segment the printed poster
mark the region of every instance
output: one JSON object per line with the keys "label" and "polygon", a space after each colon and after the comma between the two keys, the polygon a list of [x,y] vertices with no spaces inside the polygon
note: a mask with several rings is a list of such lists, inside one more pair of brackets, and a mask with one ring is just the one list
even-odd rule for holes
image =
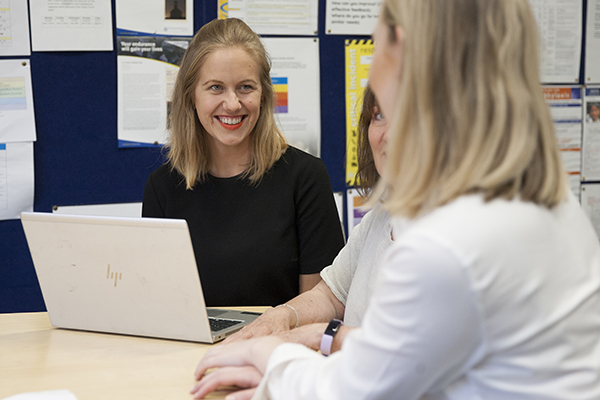
{"label": "printed poster", "polygon": [[382,0],[326,0],[326,24],[325,28],[327,34],[346,35],[362,35],[371,36],[375,29],[376,24],[381,6]]}
{"label": "printed poster", "polygon": [[587,181],[600,181],[600,86],[590,86],[585,88],[584,104],[583,139],[583,157],[582,180]]}
{"label": "printed poster", "polygon": [[585,53],[585,75],[584,82],[587,84],[600,84],[600,0],[587,0],[586,40]]}
{"label": "printed poster", "polygon": [[590,220],[598,236],[600,237],[600,183],[587,183],[582,185],[581,194],[581,204],[583,210]]}
{"label": "printed poster", "polygon": [[194,32],[193,27],[194,4],[193,0],[116,0],[116,15],[117,35],[120,36],[128,35],[133,36],[150,35],[173,36],[193,36]]}
{"label": "printed poster", "polygon": [[0,0],[0,56],[27,56],[31,55],[29,30],[28,7],[27,1],[21,0]]}
{"label": "printed poster", "polygon": [[16,219],[20,218],[20,213],[26,211],[33,211],[34,193],[34,171],[33,142],[13,142],[11,143],[0,143],[0,220]]}
{"label": "printed poster", "polygon": [[580,191],[581,167],[582,129],[583,129],[582,120],[583,111],[582,90],[580,87],[567,87],[547,86],[542,89],[546,100],[549,105],[554,125],[557,142],[562,160],[568,175],[569,184],[575,195],[579,198]]}
{"label": "printed poster", "polygon": [[31,70],[30,61],[26,59],[9,59],[5,60],[0,60],[0,143],[36,141],[36,131],[34,115],[34,109],[31,78]]}

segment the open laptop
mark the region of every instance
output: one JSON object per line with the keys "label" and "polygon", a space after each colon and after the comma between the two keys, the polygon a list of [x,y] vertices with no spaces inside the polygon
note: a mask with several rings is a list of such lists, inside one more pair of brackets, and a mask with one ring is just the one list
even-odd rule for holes
{"label": "open laptop", "polygon": [[47,310],[53,327],[210,343],[221,340],[257,318],[259,313],[206,308],[188,227],[185,220],[72,215],[23,212],[21,219]]}

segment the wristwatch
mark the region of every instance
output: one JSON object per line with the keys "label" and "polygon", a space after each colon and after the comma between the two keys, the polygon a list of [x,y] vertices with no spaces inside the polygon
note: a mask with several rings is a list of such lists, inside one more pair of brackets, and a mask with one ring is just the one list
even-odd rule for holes
{"label": "wristwatch", "polygon": [[343,322],[337,319],[332,319],[329,323],[322,337],[320,345],[320,350],[323,355],[328,356],[331,352],[332,343],[334,338]]}

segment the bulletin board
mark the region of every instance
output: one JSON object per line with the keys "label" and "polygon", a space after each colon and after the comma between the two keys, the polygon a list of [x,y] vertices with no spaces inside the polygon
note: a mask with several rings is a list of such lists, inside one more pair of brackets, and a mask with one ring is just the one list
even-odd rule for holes
{"label": "bulletin board", "polygon": [[[164,162],[164,154],[159,147],[119,148],[117,133],[117,65],[116,26],[113,18],[115,50],[98,52],[33,52],[30,57],[37,138],[34,147],[35,179],[34,211],[52,212],[54,206],[66,206],[141,202],[145,183],[149,173]],[[326,0],[319,0],[318,35],[320,48],[321,157],[326,165],[334,192],[345,192],[349,187],[346,182],[346,152],[345,41],[350,40],[365,40],[367,36],[328,35],[325,28]],[[20,220],[0,221],[0,313],[45,311],[45,307],[31,259]],[[217,0],[194,0],[194,31],[218,16]],[[116,0],[111,0],[114,17]],[[0,57],[6,59],[24,57]]]}

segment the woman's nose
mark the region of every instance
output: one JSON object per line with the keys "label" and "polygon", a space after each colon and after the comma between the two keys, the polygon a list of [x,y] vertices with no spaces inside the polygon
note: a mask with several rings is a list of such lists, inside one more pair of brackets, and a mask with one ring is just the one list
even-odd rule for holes
{"label": "woman's nose", "polygon": [[241,105],[238,97],[236,92],[234,91],[228,91],[225,96],[225,98],[223,104],[226,110],[229,111],[235,111],[240,109]]}

